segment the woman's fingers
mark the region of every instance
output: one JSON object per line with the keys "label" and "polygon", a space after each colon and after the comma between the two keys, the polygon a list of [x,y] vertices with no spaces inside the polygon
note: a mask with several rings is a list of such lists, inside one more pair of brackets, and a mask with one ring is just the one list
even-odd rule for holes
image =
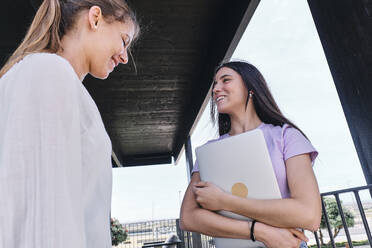
{"label": "woman's fingers", "polygon": [[193,185],[192,188],[193,193],[196,195],[198,194],[199,188],[197,186]]}
{"label": "woman's fingers", "polygon": [[193,185],[196,187],[204,187],[208,186],[208,182],[200,181],[196,183]]}
{"label": "woman's fingers", "polygon": [[193,185],[192,188],[193,193],[197,196],[201,194],[203,189],[203,188],[199,186]]}
{"label": "woman's fingers", "polygon": [[308,242],[309,241],[307,237],[306,237],[304,233],[296,229],[292,228],[287,230],[291,231],[290,232],[298,238],[306,242]]}

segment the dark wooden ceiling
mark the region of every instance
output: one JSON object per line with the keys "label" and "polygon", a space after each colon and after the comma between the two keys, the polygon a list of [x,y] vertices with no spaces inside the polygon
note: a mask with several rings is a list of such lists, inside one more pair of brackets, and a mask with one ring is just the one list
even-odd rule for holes
{"label": "dark wooden ceiling", "polygon": [[[231,55],[259,1],[241,0],[191,0],[187,1],[173,0],[152,1],[148,0],[131,0],[130,4],[136,12],[142,28],[142,34],[133,48],[133,55],[137,70],[131,61],[128,65],[121,65],[104,81],[88,77],[83,82],[97,104],[113,144],[113,149],[120,163],[124,166],[144,165],[170,163],[172,157],[177,159],[211,85],[214,67],[222,60]],[[34,10],[29,0],[3,0],[2,5],[5,15],[0,15],[0,59],[2,64],[20,42],[34,14]]]}

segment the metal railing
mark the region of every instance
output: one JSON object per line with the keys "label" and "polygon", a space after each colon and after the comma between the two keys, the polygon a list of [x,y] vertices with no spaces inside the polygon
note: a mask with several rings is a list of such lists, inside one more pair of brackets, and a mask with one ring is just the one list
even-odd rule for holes
{"label": "metal railing", "polygon": [[120,244],[117,248],[141,248],[145,243],[165,241],[170,236],[175,233],[179,238],[179,227],[178,220],[174,219],[168,219],[166,220],[162,220],[146,221],[134,223],[124,223],[123,225],[126,230],[128,234],[127,239],[124,243]]}
{"label": "metal railing", "polygon": [[[336,245],[333,236],[332,230],[326,209],[325,204],[324,197],[329,196],[333,196],[335,197],[339,213],[340,214],[348,245],[351,248],[353,248],[352,240],[349,231],[340,199],[340,194],[349,193],[353,193],[355,198],[366,235],[370,245],[372,248],[372,241],[370,228],[366,217],[362,202],[360,198],[359,191],[364,190],[372,190],[372,184],[370,185],[345,189],[341,190],[323,193],[321,194],[322,206],[323,215],[324,215],[331,246],[332,248],[336,248]],[[183,232],[184,238],[181,240],[184,240],[184,248],[215,248],[213,238],[202,234],[193,233],[187,232]],[[319,239],[317,232],[314,232],[314,235],[317,247],[319,248],[321,247]],[[199,240],[200,238],[200,242],[194,242],[193,238]]]}
{"label": "metal railing", "polygon": [[[128,237],[126,242],[118,246],[118,248],[137,248],[142,247],[145,243],[165,241],[171,234],[176,234],[183,243],[178,245],[177,248],[215,248],[214,242],[212,237],[197,233],[193,233],[181,230],[179,227],[179,219],[170,219],[164,220],[148,221],[133,223],[122,224],[128,232]],[[323,193],[321,194],[322,204],[322,209],[330,241],[331,248],[336,248],[335,240],[334,240],[329,218],[328,216],[324,199],[327,196],[334,196],[336,201],[338,210],[341,218],[347,241],[349,247],[353,248],[352,240],[342,207],[340,198],[340,194],[349,193],[353,193],[356,201],[365,232],[370,245],[372,248],[372,240],[370,228],[366,216],[360,197],[359,191],[364,190],[372,190],[372,185],[368,185],[366,186],[358,187]],[[318,248],[321,247],[317,233],[318,232],[314,232],[315,241]]]}
{"label": "metal railing", "polygon": [[213,238],[205,235],[201,235],[198,233],[193,233],[180,230],[179,219],[168,219],[164,220],[147,221],[132,223],[124,223],[123,226],[127,230],[128,236],[126,241],[119,245],[115,247],[120,248],[140,248],[145,245],[149,243],[163,242],[172,235],[176,234],[178,238],[183,242],[177,245],[177,248],[214,248]]}
{"label": "metal railing", "polygon": [[[347,239],[348,247],[353,248],[353,245],[348,226],[346,220],[343,208],[342,207],[340,199],[340,194],[353,193],[357,204],[358,208],[363,224],[364,229],[367,236],[368,242],[372,248],[372,240],[370,228],[366,217],[362,202],[360,198],[359,191],[364,190],[372,190],[372,184],[369,185],[358,187],[351,188],[323,193],[321,194],[322,206],[323,215],[325,220],[330,241],[331,247],[336,248],[335,239],[334,241],[332,230],[327,212],[325,203],[324,198],[327,196],[334,196],[336,201],[338,210],[341,217],[343,227]],[[314,232],[314,236],[316,241],[317,247],[319,248],[321,247],[317,233],[318,232]]]}
{"label": "metal railing", "polygon": [[184,234],[183,239],[180,239],[184,241],[183,244],[182,248],[215,248],[213,237],[197,233],[187,232],[185,230]]}

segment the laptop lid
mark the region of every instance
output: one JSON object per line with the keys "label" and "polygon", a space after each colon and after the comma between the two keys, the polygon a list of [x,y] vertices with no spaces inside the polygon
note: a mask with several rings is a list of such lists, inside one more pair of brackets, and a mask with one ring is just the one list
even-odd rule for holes
{"label": "laptop lid", "polygon": [[[223,189],[226,192],[242,197],[246,197],[260,199],[280,199],[281,195],[280,191],[262,130],[257,129],[230,137],[214,142],[208,143],[196,149],[196,155],[198,162],[201,180],[211,182]],[[217,247],[228,247],[232,248],[247,247],[265,247],[262,243],[236,239],[215,238]],[[245,220],[249,220],[249,218],[225,211],[218,212],[227,217]]]}

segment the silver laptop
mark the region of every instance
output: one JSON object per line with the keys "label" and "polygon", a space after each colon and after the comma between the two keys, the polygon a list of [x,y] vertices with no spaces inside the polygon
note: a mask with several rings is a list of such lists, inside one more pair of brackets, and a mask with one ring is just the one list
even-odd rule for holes
{"label": "silver laptop", "polygon": [[[260,199],[280,199],[281,195],[271,161],[263,133],[259,128],[255,130],[236,135],[211,143],[206,144],[196,149],[196,155],[200,171],[201,180],[214,183],[225,191],[241,197],[246,197]],[[265,247],[263,243],[249,240],[221,238],[215,238],[215,243],[217,248],[236,248],[259,247]],[[245,220],[249,220],[249,218],[226,211],[220,211],[219,214],[232,218]]]}

